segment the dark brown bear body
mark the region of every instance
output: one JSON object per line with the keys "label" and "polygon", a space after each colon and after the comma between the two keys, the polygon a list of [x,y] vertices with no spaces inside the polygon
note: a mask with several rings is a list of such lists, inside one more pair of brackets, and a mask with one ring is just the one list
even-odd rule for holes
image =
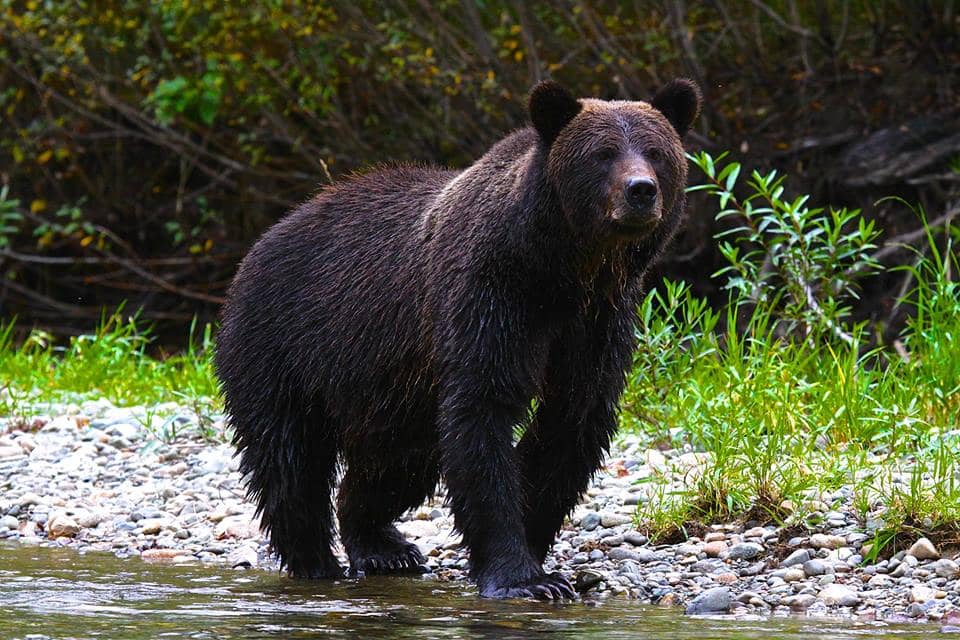
{"label": "dark brown bear body", "polygon": [[[675,230],[683,209],[686,166],[680,139],[699,111],[699,94],[692,82],[670,82],[650,103],[576,100],[554,82],[540,83],[530,96],[532,127],[512,133],[462,173],[414,166],[382,169],[348,179],[299,207],[265,234],[242,262],[222,315],[216,361],[241,462],[273,546],[292,576],[335,577],[343,573],[331,549],[334,530],[331,495],[339,462],[346,466],[337,498],[341,538],[354,572],[417,571],[424,559],[391,523],[406,510],[420,505],[443,476],[457,526],[470,550],[472,574],[483,596],[573,597],[569,583],[560,574],[544,574],[541,565],[563,521],[601,463],[615,429],[615,413],[634,345],[635,316],[644,271]],[[513,445],[513,428],[527,418],[534,398],[537,408],[519,444]]]}

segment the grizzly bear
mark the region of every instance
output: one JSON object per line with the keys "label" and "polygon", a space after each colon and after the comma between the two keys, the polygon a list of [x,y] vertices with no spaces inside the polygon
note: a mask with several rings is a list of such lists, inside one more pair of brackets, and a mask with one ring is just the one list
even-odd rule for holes
{"label": "grizzly bear", "polygon": [[483,597],[574,598],[570,582],[559,573],[546,574],[541,566],[564,520],[599,469],[615,430],[617,409],[635,342],[635,322],[643,274],[677,228],[685,207],[686,162],[681,140],[700,110],[700,92],[692,82],[678,78],[661,89],[650,102],[577,99],[552,80],[539,83],[528,98],[532,126],[510,133],[464,171],[412,165],[377,168],[324,189],[265,232],[241,263],[222,313],[215,361],[243,473],[273,548],[292,577],[325,578],[344,575],[332,548],[335,532],[332,492],[341,468],[337,505],[339,532],[353,574],[420,571],[425,558],[392,524],[401,514],[422,504],[443,477],[456,527],[469,551],[471,573]]}

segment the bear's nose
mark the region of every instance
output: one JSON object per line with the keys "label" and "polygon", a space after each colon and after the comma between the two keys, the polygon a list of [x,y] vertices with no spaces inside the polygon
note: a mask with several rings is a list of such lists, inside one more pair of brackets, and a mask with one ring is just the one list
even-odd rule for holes
{"label": "bear's nose", "polygon": [[658,188],[656,183],[652,178],[644,176],[635,176],[627,179],[625,186],[625,197],[626,201],[632,208],[639,209],[645,209],[650,207],[654,202],[658,192]]}

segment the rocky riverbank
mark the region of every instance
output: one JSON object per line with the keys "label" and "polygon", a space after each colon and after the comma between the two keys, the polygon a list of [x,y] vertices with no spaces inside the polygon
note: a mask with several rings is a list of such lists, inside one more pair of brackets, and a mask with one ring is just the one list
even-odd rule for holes
{"label": "rocky riverbank", "polygon": [[[690,614],[777,614],[846,615],[869,620],[939,620],[944,631],[960,630],[960,566],[925,539],[889,559],[865,564],[863,547],[870,541],[854,512],[852,491],[842,488],[831,496],[811,496],[815,527],[716,525],[677,545],[653,545],[634,524],[635,506],[647,500],[647,485],[636,481],[671,468],[689,474],[699,457],[689,452],[647,450],[640,441],[626,437],[616,443],[607,469],[598,474],[583,501],[565,527],[546,564],[568,574],[587,598],[625,597],[666,606],[683,607]],[[268,570],[277,569],[246,500],[232,449],[224,440],[222,420],[174,406],[120,408],[101,401],[48,407],[45,414],[26,412],[17,417],[0,418],[0,537],[25,544],[66,546],[82,551],[97,550],[159,562],[202,563]],[[398,527],[421,547],[431,570],[423,579],[465,580],[466,561],[448,509],[437,500],[408,515]]]}

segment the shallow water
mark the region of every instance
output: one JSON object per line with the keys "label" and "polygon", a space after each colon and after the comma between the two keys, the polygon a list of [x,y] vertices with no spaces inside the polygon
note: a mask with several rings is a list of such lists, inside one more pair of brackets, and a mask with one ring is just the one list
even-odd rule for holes
{"label": "shallow water", "polygon": [[891,625],[795,617],[752,619],[683,617],[678,610],[639,605],[625,600],[588,601],[558,605],[528,601],[495,602],[478,599],[469,585],[442,583],[420,578],[371,578],[330,582],[294,582],[271,573],[220,569],[202,566],[175,566],[150,564],[137,559],[120,559],[108,554],[79,554],[71,550],[0,545],[0,638],[60,639],[117,638],[131,639],[362,638],[592,638],[841,639],[880,638],[917,639],[929,637],[939,629],[928,625]]}

